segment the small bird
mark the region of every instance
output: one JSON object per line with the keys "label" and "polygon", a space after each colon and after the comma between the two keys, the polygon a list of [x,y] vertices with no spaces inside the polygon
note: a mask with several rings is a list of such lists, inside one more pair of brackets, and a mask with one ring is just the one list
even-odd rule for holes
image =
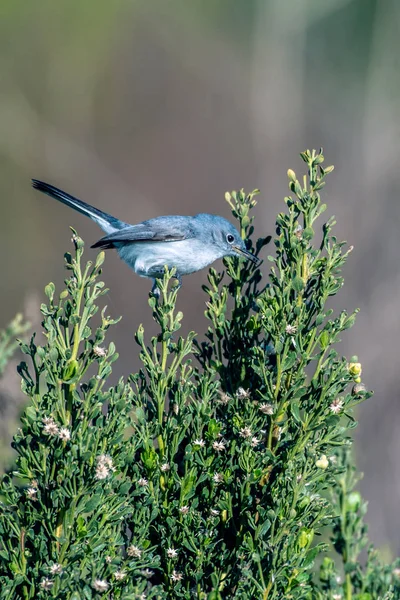
{"label": "small bird", "polygon": [[93,245],[91,248],[116,249],[121,259],[140,276],[151,278],[154,282],[152,293],[158,294],[156,279],[162,277],[165,267],[177,269],[174,276],[178,282],[178,288],[182,285],[181,277],[205,268],[216,260],[226,256],[241,256],[257,265],[262,261],[248,250],[237,229],[225,218],[211,214],[203,213],[192,216],[161,216],[133,225],[124,222],[86,203],[47,183],[33,179],[32,184],[34,188],[52,197],[89,217],[102,228],[106,235]]}

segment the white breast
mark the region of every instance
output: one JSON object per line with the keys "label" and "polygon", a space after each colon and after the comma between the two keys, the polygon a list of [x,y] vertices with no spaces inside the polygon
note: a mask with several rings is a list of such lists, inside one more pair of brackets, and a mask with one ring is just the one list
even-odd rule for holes
{"label": "white breast", "polygon": [[139,275],[145,277],[154,277],[155,273],[161,273],[165,265],[170,269],[175,266],[179,275],[188,274],[199,270],[207,266],[222,256],[221,251],[213,246],[207,246],[198,240],[189,239],[175,242],[140,242],[119,246],[117,250],[121,258]]}

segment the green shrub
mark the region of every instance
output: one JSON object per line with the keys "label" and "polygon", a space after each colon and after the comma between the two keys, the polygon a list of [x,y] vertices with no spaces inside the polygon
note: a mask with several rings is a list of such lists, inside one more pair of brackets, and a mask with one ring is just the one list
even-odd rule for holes
{"label": "green shrub", "polygon": [[[359,553],[367,543],[363,521],[365,504],[354,487],[354,472],[349,455],[355,407],[371,395],[361,383],[361,366],[356,356],[347,361],[333,349],[343,332],[353,325],[356,313],[335,315],[325,304],[342,287],[341,269],[350,251],[332,235],[333,219],[327,220],[316,243],[315,223],[325,209],[319,194],[332,167],[324,168],[322,152],[308,151],[301,155],[309,171],[302,184],[289,169],[289,186],[294,196],[285,198],[287,210],[277,216],[271,271],[263,282],[261,269],[235,259],[225,259],[225,273],[209,270],[206,313],[210,323],[203,342],[192,333],[184,338],[177,336],[183,316],[176,308],[178,291],[169,285],[174,273],[168,271],[160,283],[160,299],[150,293],[149,304],[160,333],[147,342],[142,325],[136,332],[142,369],[108,390],[105,385],[117,355],[113,342],[105,346],[106,331],[116,322],[102,311],[98,320],[98,302],[106,291],[99,277],[104,255],[100,253],[95,264],[82,265],[83,242],[73,231],[74,255],[65,255],[70,276],[58,298],[53,283],[46,287],[47,304],[41,306],[46,345],[39,347],[33,338],[21,347],[30,360],[19,367],[23,391],[30,399],[12,444],[18,455],[15,469],[4,475],[0,487],[0,598],[57,598],[75,600],[97,598],[290,599],[367,599],[400,597],[400,567],[381,565],[372,549],[365,567],[359,563]],[[256,194],[240,191],[225,195],[245,237],[253,234],[251,210],[256,205]],[[259,255],[270,240],[266,238],[248,246]],[[329,552],[335,549],[339,559],[337,567]]]}

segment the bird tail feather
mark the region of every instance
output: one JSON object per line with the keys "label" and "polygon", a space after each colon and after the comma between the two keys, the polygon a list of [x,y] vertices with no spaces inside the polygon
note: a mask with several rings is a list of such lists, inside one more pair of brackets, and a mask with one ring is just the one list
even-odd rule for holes
{"label": "bird tail feather", "polygon": [[54,198],[84,215],[89,217],[95,222],[107,233],[111,233],[124,227],[125,225],[122,221],[94,207],[47,183],[32,178],[32,187]]}

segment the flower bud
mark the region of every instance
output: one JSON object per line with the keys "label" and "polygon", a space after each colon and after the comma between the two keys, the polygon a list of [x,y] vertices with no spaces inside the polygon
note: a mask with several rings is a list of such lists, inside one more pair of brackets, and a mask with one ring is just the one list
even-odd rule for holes
{"label": "flower bud", "polygon": [[361,375],[362,371],[362,367],[361,363],[357,362],[350,362],[348,365],[348,369],[350,374],[354,377],[357,378]]}
{"label": "flower bud", "polygon": [[315,461],[315,465],[316,467],[324,470],[328,468],[329,464],[329,462],[325,454],[324,454],[320,456],[320,458]]}
{"label": "flower bud", "polygon": [[366,386],[363,384],[359,382],[353,386],[351,394],[355,396],[360,395],[365,392],[366,392]]}

